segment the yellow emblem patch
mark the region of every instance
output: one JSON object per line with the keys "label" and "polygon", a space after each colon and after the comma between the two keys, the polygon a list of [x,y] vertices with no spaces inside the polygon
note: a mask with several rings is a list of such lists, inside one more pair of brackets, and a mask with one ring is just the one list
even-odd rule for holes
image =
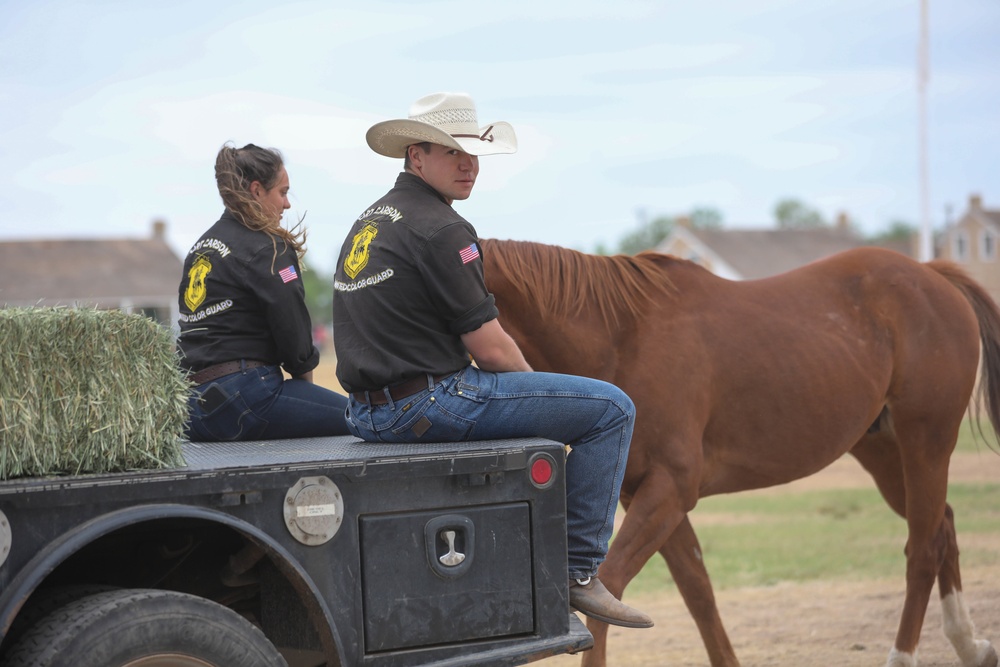
{"label": "yellow emblem patch", "polygon": [[207,287],[206,283],[207,275],[212,271],[212,266],[206,257],[201,256],[196,259],[188,273],[188,285],[185,290],[184,295],[184,301],[188,308],[193,312],[203,303],[207,295]]}
{"label": "yellow emblem patch", "polygon": [[354,236],[351,250],[344,263],[344,272],[352,279],[356,278],[359,273],[367,264],[369,260],[370,245],[378,233],[377,227],[372,224],[367,224]]}

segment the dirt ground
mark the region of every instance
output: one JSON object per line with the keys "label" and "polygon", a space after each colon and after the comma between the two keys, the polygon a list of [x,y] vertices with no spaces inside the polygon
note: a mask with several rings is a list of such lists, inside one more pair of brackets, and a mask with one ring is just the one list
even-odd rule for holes
{"label": "dirt ground", "polygon": [[[881,667],[891,649],[903,600],[904,582],[901,577],[867,582],[829,581],[716,591],[720,615],[743,667]],[[657,626],[648,630],[613,628],[609,631],[608,665],[626,667],[703,667],[709,664],[700,636],[677,592],[658,595],[627,589],[625,599],[652,616]],[[979,638],[989,639],[995,646],[1000,646],[1000,565],[974,569],[963,568],[964,595]],[[926,616],[918,654],[919,667],[954,667],[961,665],[942,631],[940,606],[935,587]],[[752,493],[776,493],[824,488],[871,487],[871,480],[852,459],[845,459],[814,476],[784,486]],[[989,452],[958,454],[952,459],[951,481],[994,482],[1000,479],[1000,456]],[[561,656],[542,662],[547,667],[567,667],[580,664],[580,656]],[[986,538],[1000,550],[1000,525],[995,537]],[[959,527],[959,546],[964,542]]]}

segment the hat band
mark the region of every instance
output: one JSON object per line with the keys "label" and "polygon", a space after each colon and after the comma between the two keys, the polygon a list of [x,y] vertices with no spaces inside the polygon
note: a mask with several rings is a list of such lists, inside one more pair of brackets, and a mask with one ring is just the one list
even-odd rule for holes
{"label": "hat band", "polygon": [[494,126],[492,125],[486,129],[482,135],[470,134],[455,134],[449,135],[455,138],[476,138],[482,141],[494,142],[494,138],[491,132]]}

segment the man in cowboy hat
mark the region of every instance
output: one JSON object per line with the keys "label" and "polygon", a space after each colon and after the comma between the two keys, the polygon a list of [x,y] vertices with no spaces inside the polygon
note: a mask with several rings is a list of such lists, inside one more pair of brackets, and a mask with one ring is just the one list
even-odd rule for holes
{"label": "man in cowboy hat", "polygon": [[452,441],[537,436],[568,443],[572,450],[566,465],[568,552],[570,605],[584,614],[609,623],[631,627],[652,627],[649,616],[618,601],[597,578],[597,571],[606,554],[634,423],[634,405],[626,394],[611,384],[583,377],[533,372],[513,339],[500,326],[493,295],[487,292],[476,229],[452,208],[453,201],[468,199],[477,179],[480,155],[516,152],[514,128],[502,121],[480,127],[472,100],[465,94],[439,93],[419,99],[406,118],[377,123],[367,133],[367,143],[377,153],[405,161],[393,188],[358,217],[341,249],[335,277],[333,308],[337,377],[349,395],[348,428],[361,439],[379,442]]}

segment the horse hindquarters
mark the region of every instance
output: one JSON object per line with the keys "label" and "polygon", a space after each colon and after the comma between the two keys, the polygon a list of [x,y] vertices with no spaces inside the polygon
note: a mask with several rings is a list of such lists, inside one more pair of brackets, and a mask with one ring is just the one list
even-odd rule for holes
{"label": "horse hindquarters", "polygon": [[[944,314],[938,321],[928,322],[922,339],[906,340],[911,354],[895,358],[894,384],[889,393],[888,416],[880,421],[878,432],[866,434],[851,452],[873,477],[889,506],[907,521],[906,566],[906,593],[894,646],[887,662],[887,667],[915,667],[916,652],[933,583],[937,576],[945,620],[945,631],[965,667],[995,667],[997,656],[988,641],[976,640],[962,597],[958,549],[951,508],[947,504],[948,466],[975,377],[976,346],[970,328],[974,327],[967,310],[955,309],[955,301],[940,304]],[[950,307],[952,317],[944,321]]]}

